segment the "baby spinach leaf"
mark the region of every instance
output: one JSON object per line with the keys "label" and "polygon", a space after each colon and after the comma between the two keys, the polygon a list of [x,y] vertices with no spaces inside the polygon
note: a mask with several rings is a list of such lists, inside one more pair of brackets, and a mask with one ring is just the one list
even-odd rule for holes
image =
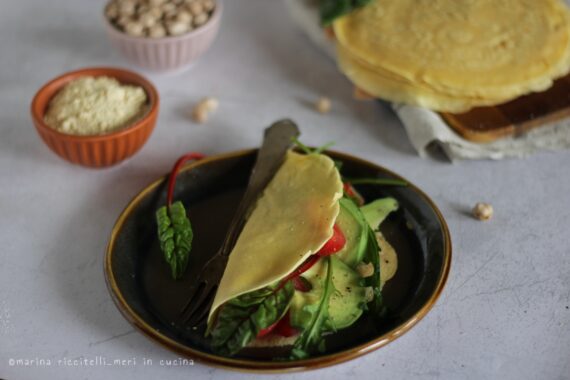
{"label": "baby spinach leaf", "polygon": [[230,356],[235,354],[251,342],[261,330],[268,327],[281,319],[288,309],[294,293],[294,287],[292,281],[288,281],[283,287],[268,287],[236,297],[223,305],[218,314],[216,323],[211,331],[212,347],[217,353]]}
{"label": "baby spinach leaf", "polygon": [[187,267],[193,238],[193,233],[191,225],[182,202],[178,201],[169,206],[163,206],[157,210],[156,216],[160,246],[166,261],[170,267],[172,276],[175,280],[181,278]]}

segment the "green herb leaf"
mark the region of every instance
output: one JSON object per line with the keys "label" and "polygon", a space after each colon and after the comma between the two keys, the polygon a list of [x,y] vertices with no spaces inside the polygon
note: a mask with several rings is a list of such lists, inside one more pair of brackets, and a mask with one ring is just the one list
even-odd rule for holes
{"label": "green herb leaf", "polygon": [[170,265],[172,277],[175,279],[181,278],[187,268],[193,237],[193,233],[191,225],[182,202],[177,201],[169,207],[165,206],[158,209],[156,213],[156,217],[158,229],[158,235],[161,249],[164,255],[166,262]]}
{"label": "green herb leaf", "polygon": [[306,154],[320,154],[335,144],[335,142],[329,142],[319,147],[315,148],[311,148],[302,143],[298,138],[294,137],[293,136],[292,141],[301,151],[302,151]]}
{"label": "green herb leaf", "polygon": [[322,336],[323,332],[327,330],[328,308],[330,299],[335,289],[332,280],[332,273],[331,256],[323,257],[327,262],[327,271],[321,299],[318,303],[306,305],[303,310],[310,314],[310,319],[305,328],[295,342],[294,347],[291,353],[293,359],[300,359],[308,357],[316,347],[321,353],[324,349],[324,340]]}
{"label": "green herb leaf", "polygon": [[368,226],[368,242],[364,258],[364,263],[370,263],[373,265],[374,271],[373,275],[364,279],[364,285],[372,287],[374,297],[369,303],[369,308],[373,313],[373,315],[380,316],[384,314],[384,309],[381,290],[380,265],[380,255],[379,257],[380,248],[378,245],[374,231]]}
{"label": "green herb leaf", "polygon": [[301,150],[306,154],[310,154],[312,153],[312,149],[307,146],[300,141],[297,137],[293,137],[292,140],[293,143]]}
{"label": "green herb leaf", "polygon": [[313,154],[320,154],[324,152],[326,150],[335,145],[335,144],[336,143],[331,141],[321,146],[316,148],[313,150]]}
{"label": "green herb leaf", "polygon": [[282,288],[268,287],[236,297],[223,305],[218,314],[216,323],[211,331],[212,347],[217,353],[230,356],[235,354],[251,342],[261,330],[268,327],[281,319],[288,309],[294,294],[294,287],[292,282],[288,281]]}
{"label": "green herb leaf", "polygon": [[358,8],[359,8],[371,2],[373,0],[320,0],[320,11],[321,23],[323,26],[327,26],[331,24],[335,19],[347,14]]}

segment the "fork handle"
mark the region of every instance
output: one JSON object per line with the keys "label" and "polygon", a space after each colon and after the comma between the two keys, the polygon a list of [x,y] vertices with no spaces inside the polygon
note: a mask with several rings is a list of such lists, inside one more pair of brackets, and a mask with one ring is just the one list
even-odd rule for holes
{"label": "fork handle", "polygon": [[250,176],[246,190],[232,220],[227,234],[220,252],[221,256],[228,256],[244,226],[253,206],[261,193],[269,183],[283,162],[287,151],[292,146],[293,138],[297,137],[300,133],[296,124],[292,121],[288,119],[284,119],[273,124],[265,130],[264,135],[263,142],[258,152],[255,163]]}

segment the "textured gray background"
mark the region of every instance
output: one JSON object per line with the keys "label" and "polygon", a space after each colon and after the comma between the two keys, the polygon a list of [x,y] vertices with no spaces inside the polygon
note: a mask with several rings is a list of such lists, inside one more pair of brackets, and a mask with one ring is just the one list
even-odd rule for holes
{"label": "textured gray background", "polygon": [[[332,379],[354,378],[435,379],[570,379],[570,152],[540,154],[526,160],[465,162],[457,165],[417,158],[401,125],[389,109],[377,103],[358,102],[351,99],[351,86],[326,57],[317,51],[293,25],[280,2],[261,0],[227,1],[221,34],[210,52],[189,71],[175,75],[148,75],[160,91],[162,102],[158,125],[146,147],[132,159],[112,169],[92,170],[70,165],[56,157],[40,142],[29,117],[29,102],[40,85],[67,70],[96,65],[128,66],[107,42],[101,18],[102,1],[3,1],[0,20],[0,215],[0,377],[10,379],[153,379],[161,377],[174,379],[247,378],[251,376],[205,367],[161,367],[157,362],[178,357],[137,334],[117,311],[105,287],[102,268],[103,251],[114,222],[124,206],[145,185],[168,170],[178,154],[191,150],[212,154],[258,145],[263,128],[280,117],[291,116],[302,126],[303,140],[314,145],[335,139],[336,149],[350,152],[393,169],[422,187],[438,203],[450,226],[454,247],[454,259],[447,287],[433,310],[411,331],[384,348],[352,362],[311,373],[273,377],[310,380],[316,376]],[[101,356],[111,359],[136,357],[138,365],[121,367],[10,367],[10,358],[69,359]],[[192,104],[206,94],[220,98],[221,107],[206,125],[194,125],[187,116]],[[496,208],[496,218],[484,224],[465,214],[476,201],[490,201]],[[333,99],[333,112],[319,116],[306,104],[323,93]],[[154,366],[142,366],[142,358],[154,359]]]}

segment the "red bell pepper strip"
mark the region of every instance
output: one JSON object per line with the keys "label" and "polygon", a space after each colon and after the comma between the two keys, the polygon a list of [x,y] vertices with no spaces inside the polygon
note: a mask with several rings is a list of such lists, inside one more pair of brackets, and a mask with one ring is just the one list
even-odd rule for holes
{"label": "red bell pepper strip", "polygon": [[315,255],[322,256],[328,256],[333,254],[341,250],[344,246],[346,242],[346,238],[338,226],[335,224],[333,228],[333,235],[325,244]]}
{"label": "red bell pepper strip", "polygon": [[277,324],[274,331],[277,334],[284,337],[290,337],[299,333],[297,329],[293,328],[290,323],[290,319],[289,310],[285,315]]}

